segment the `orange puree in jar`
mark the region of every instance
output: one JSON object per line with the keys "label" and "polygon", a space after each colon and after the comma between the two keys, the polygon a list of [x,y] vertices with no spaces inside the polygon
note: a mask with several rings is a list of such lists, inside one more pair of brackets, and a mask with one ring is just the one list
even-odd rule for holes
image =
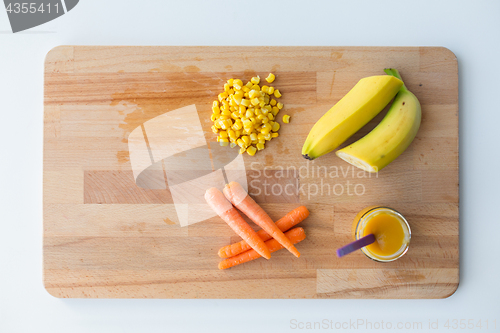
{"label": "orange puree in jar", "polygon": [[367,250],[378,256],[389,256],[395,253],[403,246],[404,236],[404,231],[399,220],[395,217],[386,213],[381,213],[374,216],[368,221],[363,230],[363,236],[374,234],[377,241],[367,246]]}
{"label": "orange puree in jar", "polygon": [[373,206],[363,210],[358,214],[353,222],[353,235],[355,240],[370,234],[375,234],[376,241],[373,243],[361,249],[363,253],[373,260],[385,262],[394,260],[402,256],[407,251],[411,235],[409,226],[405,218],[398,212],[390,208]]}

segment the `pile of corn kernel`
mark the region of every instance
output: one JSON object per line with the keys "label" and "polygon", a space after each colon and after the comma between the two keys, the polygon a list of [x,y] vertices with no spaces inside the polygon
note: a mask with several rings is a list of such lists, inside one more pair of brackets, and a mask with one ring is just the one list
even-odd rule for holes
{"label": "pile of corn kernel", "polygon": [[[252,156],[259,150],[263,150],[267,141],[269,141],[279,136],[280,125],[276,120],[277,115],[284,105],[276,100],[281,97],[280,91],[271,86],[264,85],[260,86],[260,76],[250,78],[252,79],[244,85],[241,79],[229,79],[224,85],[224,91],[218,95],[218,100],[213,102],[211,119],[213,122],[212,131],[218,135],[217,140],[221,146],[240,147],[239,154],[246,152]],[[271,73],[265,80],[271,84],[275,79],[275,75]],[[286,115],[282,118],[285,123],[289,122],[290,116]]]}

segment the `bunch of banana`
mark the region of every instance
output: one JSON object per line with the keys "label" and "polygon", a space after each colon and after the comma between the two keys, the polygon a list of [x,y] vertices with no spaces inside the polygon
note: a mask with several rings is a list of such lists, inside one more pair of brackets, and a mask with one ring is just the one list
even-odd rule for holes
{"label": "bunch of banana", "polygon": [[396,96],[388,112],[379,125],[368,134],[354,143],[336,152],[338,156],[353,165],[369,172],[377,172],[395,159],[407,148],[414,138],[419,128],[421,119],[421,109],[419,101],[404,85],[397,70],[393,69],[386,69],[387,76],[376,76],[365,78],[359,81],[354,88],[323,116],[313,127],[307,138],[302,150],[303,157],[313,159],[332,151],[372,119]]}

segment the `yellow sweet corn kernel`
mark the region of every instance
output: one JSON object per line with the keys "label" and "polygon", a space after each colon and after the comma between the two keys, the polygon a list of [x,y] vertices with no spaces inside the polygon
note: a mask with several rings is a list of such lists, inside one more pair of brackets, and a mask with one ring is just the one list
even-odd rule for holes
{"label": "yellow sweet corn kernel", "polygon": [[261,120],[262,121],[265,117],[266,119],[266,116],[262,114],[258,114],[260,115],[257,115],[257,119]]}
{"label": "yellow sweet corn kernel", "polygon": [[238,145],[233,142],[231,142],[230,145],[231,148],[233,148],[237,146]]}
{"label": "yellow sweet corn kernel", "polygon": [[239,154],[242,154],[246,152],[246,148],[242,147],[241,147],[239,151]]}
{"label": "yellow sweet corn kernel", "polygon": [[254,84],[250,81],[248,81],[245,85],[246,87],[251,88],[253,85]]}
{"label": "yellow sweet corn kernel", "polygon": [[249,128],[254,125],[253,124],[251,121],[252,120],[245,120],[243,123],[243,127],[245,128]]}
{"label": "yellow sweet corn kernel", "polygon": [[219,130],[214,124],[212,127],[211,125],[212,132],[217,134]]}
{"label": "yellow sweet corn kernel", "polygon": [[240,108],[243,104],[243,106],[247,107],[251,104],[250,100],[243,98],[240,103]]}
{"label": "yellow sweet corn kernel", "polygon": [[238,113],[240,112],[235,112],[237,111],[233,112],[231,115],[231,118],[235,120],[238,119],[239,119],[240,114]]}
{"label": "yellow sweet corn kernel", "polygon": [[249,95],[249,96],[251,99],[260,97],[261,95],[260,91],[254,90],[250,90]]}
{"label": "yellow sweet corn kernel", "polygon": [[231,110],[226,110],[228,109],[224,110],[220,113],[225,116],[230,116],[231,114]]}
{"label": "yellow sweet corn kernel", "polygon": [[245,142],[240,138],[241,139],[237,139],[236,143],[241,147],[243,148],[245,146]]}
{"label": "yellow sweet corn kernel", "polygon": [[268,83],[272,83],[275,79],[275,75],[273,73],[269,73],[268,77],[265,79]]}
{"label": "yellow sweet corn kernel", "polygon": [[281,110],[284,106],[282,103],[278,102],[277,105],[278,109],[280,109]]}
{"label": "yellow sweet corn kernel", "polygon": [[228,96],[227,92],[222,92],[224,93],[220,93],[218,96],[218,100],[221,101],[228,97]]}
{"label": "yellow sweet corn kernel", "polygon": [[264,142],[260,142],[256,144],[256,148],[259,150],[263,150],[265,147],[265,142],[264,144],[265,140]]}
{"label": "yellow sweet corn kernel", "polygon": [[211,116],[211,121],[213,122],[217,119],[217,115],[213,114]]}
{"label": "yellow sweet corn kernel", "polygon": [[262,134],[266,135],[270,133],[271,129],[269,128],[263,128],[261,131]]}
{"label": "yellow sweet corn kernel", "polygon": [[248,110],[247,110],[245,114],[246,117],[249,118],[253,117],[254,115],[254,113]]}
{"label": "yellow sweet corn kernel", "polygon": [[239,90],[241,90],[243,86],[243,82],[239,79],[237,79],[233,81],[233,85],[234,89]]}
{"label": "yellow sweet corn kernel", "polygon": [[230,85],[227,83],[225,83],[224,86],[224,91],[228,92],[230,88]]}
{"label": "yellow sweet corn kernel", "polygon": [[235,122],[231,128],[236,131],[241,129],[243,126],[241,122]]}
{"label": "yellow sweet corn kernel", "polygon": [[251,141],[255,141],[258,140],[258,137],[256,133],[251,133],[250,135],[250,139]]}
{"label": "yellow sweet corn kernel", "polygon": [[268,113],[267,116],[270,121],[273,120],[274,120],[274,115],[272,113]]}
{"label": "yellow sweet corn kernel", "polygon": [[260,102],[258,98],[254,98],[251,100],[251,104],[255,106],[258,105],[259,105]]}
{"label": "yellow sweet corn kernel", "polygon": [[212,106],[214,107],[218,107],[219,105],[219,101],[218,100],[214,100]]}
{"label": "yellow sweet corn kernel", "polygon": [[227,133],[230,139],[235,140],[237,139],[235,131],[231,129],[229,129],[228,128]]}
{"label": "yellow sweet corn kernel", "polygon": [[246,151],[247,151],[248,155],[253,156],[254,156],[257,150],[254,146],[249,146]]}
{"label": "yellow sweet corn kernel", "polygon": [[239,138],[241,136],[241,132],[243,131],[240,130],[235,130],[236,137]]}
{"label": "yellow sweet corn kernel", "polygon": [[226,138],[220,138],[220,140],[219,141],[221,146],[227,146],[229,144],[229,140]]}
{"label": "yellow sweet corn kernel", "polygon": [[227,131],[221,131],[219,134],[219,135],[221,139],[224,138],[228,138],[228,134]]}
{"label": "yellow sweet corn kernel", "polygon": [[260,82],[260,78],[258,75],[257,77],[253,77],[251,78],[251,82],[254,84],[259,84]]}
{"label": "yellow sweet corn kernel", "polygon": [[266,135],[264,136],[266,141],[268,141],[272,139],[272,134],[270,133],[266,133],[268,134],[264,134]]}
{"label": "yellow sweet corn kernel", "polygon": [[250,88],[253,90],[260,91],[260,86],[256,84],[255,84]]}
{"label": "yellow sweet corn kernel", "polygon": [[229,96],[233,94],[234,94],[234,90],[235,89],[231,88],[227,91],[227,93]]}
{"label": "yellow sweet corn kernel", "polygon": [[267,94],[268,92],[269,87],[265,85],[261,87],[261,91]]}
{"label": "yellow sweet corn kernel", "polygon": [[227,79],[227,84],[229,84],[229,86],[232,86],[234,81],[234,79],[232,78],[228,80]]}
{"label": "yellow sweet corn kernel", "polygon": [[275,138],[279,136],[279,133],[276,132],[271,134],[272,138]]}
{"label": "yellow sweet corn kernel", "polygon": [[277,115],[279,111],[280,111],[278,107],[274,106],[272,109],[272,113],[275,117]]}
{"label": "yellow sweet corn kernel", "polygon": [[244,93],[248,93],[250,90],[250,88],[246,86],[244,86],[243,85],[242,90]]}
{"label": "yellow sweet corn kernel", "polygon": [[243,136],[241,139],[245,144],[247,146],[251,144],[251,140],[249,136]]}
{"label": "yellow sweet corn kernel", "polygon": [[266,116],[262,119],[262,123],[265,124],[269,122],[269,118]]}
{"label": "yellow sweet corn kernel", "polygon": [[272,127],[272,131],[275,132],[277,132],[280,128],[280,124],[277,122],[275,122]]}
{"label": "yellow sweet corn kernel", "polygon": [[265,106],[266,105],[265,101],[261,101],[260,100],[259,105],[261,108]]}
{"label": "yellow sweet corn kernel", "polygon": [[270,86],[268,90],[268,94],[271,95],[274,93],[275,89],[274,87]]}
{"label": "yellow sweet corn kernel", "polygon": [[270,104],[271,106],[275,106],[277,103],[275,99],[271,99]]}
{"label": "yellow sweet corn kernel", "polygon": [[241,103],[242,97],[234,95],[236,96],[233,98],[233,99],[237,106],[239,106]]}
{"label": "yellow sweet corn kernel", "polygon": [[257,119],[254,117],[250,117],[252,118],[249,118],[252,123],[255,124],[257,123]]}
{"label": "yellow sweet corn kernel", "polygon": [[288,123],[290,122],[290,118],[292,118],[288,115],[284,115],[283,118],[282,117],[284,123]]}
{"label": "yellow sweet corn kernel", "polygon": [[274,95],[276,98],[280,98],[282,96],[279,90],[277,89],[274,90]]}

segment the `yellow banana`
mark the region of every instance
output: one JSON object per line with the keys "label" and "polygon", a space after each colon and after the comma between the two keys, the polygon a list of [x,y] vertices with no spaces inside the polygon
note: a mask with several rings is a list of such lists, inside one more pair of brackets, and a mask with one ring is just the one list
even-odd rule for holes
{"label": "yellow banana", "polygon": [[[351,164],[369,172],[377,172],[386,166],[395,159],[408,147],[415,137],[421,122],[421,106],[416,96],[412,93],[403,85],[394,100],[388,112],[379,125],[364,137],[350,145],[336,152],[339,157]],[[401,78],[397,70],[393,69],[385,69],[386,73]]]}
{"label": "yellow banana", "polygon": [[394,76],[386,75],[366,77],[362,79],[337,103],[317,121],[311,130],[306,140],[302,149],[302,155],[307,159],[311,160],[332,151],[365,125],[381,111],[397,93],[399,89],[403,86],[403,82]]}

